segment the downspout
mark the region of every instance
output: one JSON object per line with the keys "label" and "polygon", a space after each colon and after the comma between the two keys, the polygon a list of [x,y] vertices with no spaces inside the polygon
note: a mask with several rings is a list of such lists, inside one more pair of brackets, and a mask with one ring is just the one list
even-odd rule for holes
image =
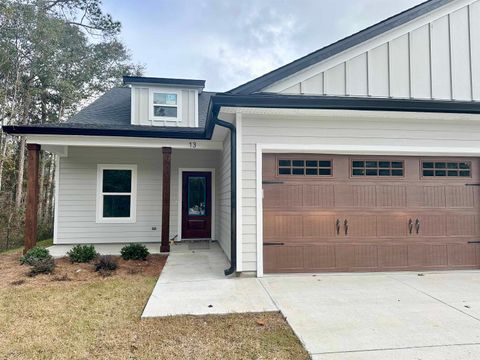
{"label": "downspout", "polygon": [[237,244],[237,234],[236,227],[237,229],[236,218],[236,202],[237,190],[236,177],[237,173],[236,154],[236,129],[235,125],[225,121],[219,119],[215,116],[214,124],[223,127],[230,129],[231,149],[231,209],[231,251],[230,260],[231,266],[224,271],[225,276],[235,273],[236,269],[236,264],[237,256],[236,252]]}

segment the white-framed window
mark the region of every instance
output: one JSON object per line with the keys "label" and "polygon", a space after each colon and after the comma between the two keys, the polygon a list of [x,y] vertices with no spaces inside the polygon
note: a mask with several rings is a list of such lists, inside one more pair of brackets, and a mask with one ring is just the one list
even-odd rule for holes
{"label": "white-framed window", "polygon": [[97,169],[97,209],[96,219],[97,223],[134,223],[136,220],[136,205],[137,183],[137,165],[98,164]]}
{"label": "white-framed window", "polygon": [[173,122],[181,122],[181,91],[165,88],[150,88],[150,99],[149,103],[150,109],[150,120],[154,121]]}

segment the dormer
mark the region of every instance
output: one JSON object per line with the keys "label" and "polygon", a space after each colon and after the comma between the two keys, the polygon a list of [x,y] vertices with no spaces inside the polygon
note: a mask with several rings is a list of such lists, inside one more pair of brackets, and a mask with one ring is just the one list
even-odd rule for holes
{"label": "dormer", "polygon": [[128,76],[123,77],[124,84],[128,85],[131,89],[131,125],[165,126],[188,127],[199,127],[199,98],[204,88],[205,84],[203,80],[163,78]]}

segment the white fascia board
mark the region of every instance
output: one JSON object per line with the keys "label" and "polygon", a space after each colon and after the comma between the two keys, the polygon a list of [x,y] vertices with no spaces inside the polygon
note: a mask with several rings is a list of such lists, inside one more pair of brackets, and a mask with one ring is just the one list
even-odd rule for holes
{"label": "white fascia board", "polygon": [[67,157],[68,155],[68,146],[60,145],[42,145],[41,149],[57,155],[61,157]]}
{"label": "white fascia board", "polygon": [[334,118],[339,120],[346,119],[350,120],[356,118],[380,119],[385,121],[392,120],[406,120],[410,119],[414,120],[455,121],[463,120],[480,121],[480,114],[458,113],[447,113],[415,112],[385,111],[359,110],[341,110],[319,109],[290,109],[268,108],[238,107],[222,107],[222,112],[226,114],[231,113],[242,113],[248,119],[248,115],[263,116],[268,116],[271,120],[275,120],[271,115],[286,116],[290,116],[327,118],[331,119]]}
{"label": "white fascia board", "polygon": [[403,35],[428,24],[433,21],[439,18],[454,12],[476,1],[477,0],[457,0],[449,3],[433,11],[402,25],[359,44],[340,53],[324,60],[274,83],[261,90],[269,92],[280,92],[300,82],[310,78],[339,64],[360,55],[365,52],[397,38]]}
{"label": "white fascia board", "polygon": [[110,137],[94,136],[60,135],[26,135],[27,139],[27,143],[32,143],[41,145],[70,146],[112,147],[137,148],[156,148],[169,147],[181,149],[214,150],[223,150],[223,143],[219,141],[201,140],[179,139],[151,138]]}

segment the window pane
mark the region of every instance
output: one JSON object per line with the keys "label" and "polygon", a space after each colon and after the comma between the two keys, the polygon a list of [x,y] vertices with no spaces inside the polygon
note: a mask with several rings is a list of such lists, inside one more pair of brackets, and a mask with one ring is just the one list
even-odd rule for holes
{"label": "window pane", "polygon": [[462,170],[459,172],[460,176],[465,177],[469,177],[470,175],[470,171],[468,170]]}
{"label": "window pane", "polygon": [[369,168],[376,168],[378,165],[379,164],[375,161],[367,161],[366,163],[366,167]]}
{"label": "window pane", "polygon": [[386,169],[380,169],[379,171],[379,175],[382,176],[389,176],[390,174],[390,170]]}
{"label": "window pane", "polygon": [[292,170],[292,174],[295,175],[304,175],[304,168],[293,168]]}
{"label": "window pane", "polygon": [[319,175],[322,175],[327,176],[331,175],[331,169],[319,169]]}
{"label": "window pane", "polygon": [[463,163],[459,163],[460,170],[461,169],[470,169],[470,163],[462,162]]}
{"label": "window pane", "polygon": [[403,170],[398,169],[394,169],[393,171],[392,169],[392,176],[403,176]]}
{"label": "window pane", "polygon": [[379,162],[379,167],[382,168],[389,168],[390,166],[390,162],[386,161],[383,161]]}
{"label": "window pane", "polygon": [[402,169],[403,167],[403,162],[392,162],[391,164],[392,168]]}
{"label": "window pane", "polygon": [[353,172],[352,172],[354,176],[360,176],[365,174],[364,170],[362,169],[353,169]]}
{"label": "window pane", "polygon": [[307,160],[306,162],[306,166],[309,167],[316,167],[318,166],[318,162],[317,161]]}
{"label": "window pane", "polygon": [[446,163],[442,162],[437,162],[439,163],[435,163],[435,168],[437,169],[441,169],[446,168]]}
{"label": "window pane", "polygon": [[155,105],[154,108],[154,116],[163,117],[177,117],[177,109],[176,107],[172,107],[160,106]]}
{"label": "window pane", "polygon": [[457,163],[447,163],[447,168],[450,169],[458,169],[458,165],[460,164]]}
{"label": "window pane", "polygon": [[318,175],[318,170],[315,168],[307,168],[306,171],[306,175]]}
{"label": "window pane", "polygon": [[291,165],[291,161],[289,160],[279,160],[279,166],[289,166]]}
{"label": "window pane", "polygon": [[436,170],[435,172],[435,176],[446,176],[446,171],[444,170]]}
{"label": "window pane", "polygon": [[454,170],[449,170],[448,173],[449,178],[451,176],[453,177],[458,176],[458,171]]}
{"label": "window pane", "polygon": [[423,164],[423,168],[426,169],[432,169],[434,167],[433,162],[424,162]]}
{"label": "window pane", "polygon": [[378,172],[377,174],[377,169],[367,169],[366,171],[366,175],[369,176],[377,176]]}
{"label": "window pane", "polygon": [[194,176],[188,178],[188,215],[195,216],[206,216],[206,179],[204,176],[200,176],[192,177]]}
{"label": "window pane", "polygon": [[319,161],[319,167],[331,167],[331,161]]}
{"label": "window pane", "polygon": [[166,93],[154,93],[153,96],[153,103],[156,105],[167,105],[176,106],[177,104],[177,96],[176,94]]}
{"label": "window pane", "polygon": [[353,162],[352,166],[355,167],[364,167],[364,162],[362,161],[353,161]]}
{"label": "window pane", "polygon": [[103,192],[120,193],[131,193],[131,184],[132,170],[103,170]]}
{"label": "window pane", "polygon": [[131,195],[104,195],[103,202],[103,218],[126,218],[130,217],[130,205]]}
{"label": "window pane", "polygon": [[294,160],[292,162],[294,167],[295,166],[299,166],[303,167],[305,163],[304,160]]}
{"label": "window pane", "polygon": [[279,168],[279,174],[282,175],[290,175],[291,173],[291,169],[289,168]]}
{"label": "window pane", "polygon": [[434,176],[434,171],[432,170],[424,170],[423,172],[423,176]]}

